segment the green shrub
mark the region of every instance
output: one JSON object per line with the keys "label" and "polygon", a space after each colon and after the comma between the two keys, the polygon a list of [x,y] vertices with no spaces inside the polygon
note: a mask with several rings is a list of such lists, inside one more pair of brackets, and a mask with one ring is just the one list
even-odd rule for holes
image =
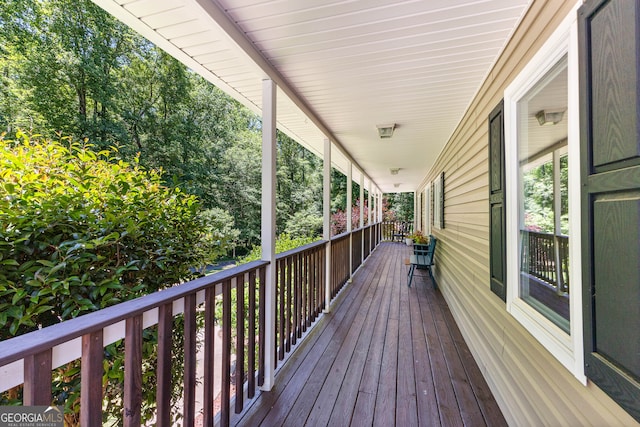
{"label": "green shrub", "polygon": [[[178,188],[168,188],[162,185],[160,172],[143,170],[136,161],[130,164],[119,160],[117,149],[94,152],[89,145],[67,140],[53,141],[18,133],[15,140],[0,139],[0,340],[21,334],[149,293],[194,277],[198,268],[228,250],[219,235],[209,226],[196,197],[185,194]],[[55,398],[68,397],[67,408],[74,406],[78,375],[72,366],[60,369],[60,376],[66,378],[58,387],[60,394]],[[121,366],[122,353],[112,347],[106,353],[105,368]],[[151,359],[155,332],[145,331],[145,351]],[[123,372],[105,372],[105,377],[117,384]],[[116,417],[120,408],[115,405],[108,410]]]}

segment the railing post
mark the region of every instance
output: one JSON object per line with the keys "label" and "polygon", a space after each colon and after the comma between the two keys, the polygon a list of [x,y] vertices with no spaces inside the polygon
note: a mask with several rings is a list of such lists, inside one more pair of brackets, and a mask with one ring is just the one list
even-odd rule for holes
{"label": "railing post", "polygon": [[368,207],[367,205],[368,210],[369,242],[369,254],[373,249],[374,245],[373,240],[373,212],[372,208],[373,204],[372,191],[372,182],[373,181],[369,180],[368,201]]}
{"label": "railing post", "polygon": [[325,305],[324,312],[330,312],[331,292],[331,272],[332,268],[331,261],[331,231],[330,226],[331,204],[331,141],[325,138],[324,142],[323,165],[323,238],[326,242],[325,249],[325,273],[324,277],[325,281],[324,286]]}
{"label": "railing post", "polygon": [[346,218],[347,226],[347,231],[349,234],[349,277],[348,281],[351,281],[351,277],[353,269],[353,246],[352,223],[352,203],[353,205],[352,196],[352,171],[353,167],[351,162],[349,160],[347,170],[347,195],[346,208],[347,220]]}
{"label": "railing post", "polygon": [[359,203],[360,207],[359,216],[359,228],[362,230],[359,245],[360,245],[360,265],[364,260],[364,229],[363,231],[364,223],[364,174],[361,173],[360,177],[359,190]]}
{"label": "railing post", "polygon": [[275,244],[276,214],[275,206],[276,200],[275,188],[276,180],[276,85],[271,79],[263,80],[262,117],[262,204],[261,227],[262,253],[262,259],[270,263],[266,266],[265,301],[265,307],[261,307],[265,312],[265,348],[259,350],[264,352],[265,372],[262,389],[268,391],[273,387],[275,359],[276,284]]}

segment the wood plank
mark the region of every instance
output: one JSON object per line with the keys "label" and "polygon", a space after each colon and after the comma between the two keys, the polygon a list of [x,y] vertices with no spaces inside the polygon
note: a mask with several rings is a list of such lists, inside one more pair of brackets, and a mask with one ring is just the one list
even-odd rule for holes
{"label": "wood plank", "polygon": [[184,426],[189,427],[193,427],[195,423],[195,404],[196,398],[195,394],[196,382],[196,367],[197,363],[196,346],[196,294],[190,294],[184,298],[184,380],[184,401],[183,405],[184,419]]}
{"label": "wood plank", "polygon": [[28,406],[41,405],[50,405],[52,401],[51,396],[52,351],[50,349],[28,356],[24,358],[24,377],[23,400],[23,404]]}
{"label": "wood plank", "polygon": [[142,315],[126,319],[125,352],[124,399],[124,427],[133,427],[140,426],[141,422],[142,386]]}
{"label": "wood plank", "polygon": [[86,426],[102,425],[102,403],[103,399],[102,392],[103,360],[104,351],[103,342],[103,330],[98,331],[90,334],[83,335],[82,340],[81,375],[80,418],[81,425]]}
{"label": "wood plank", "polygon": [[236,361],[234,378],[234,383],[236,387],[235,408],[235,413],[240,413],[244,407],[244,394],[242,390],[242,384],[244,383],[245,371],[245,326],[244,321],[245,317],[244,306],[245,302],[244,293],[245,281],[243,275],[239,280],[234,280],[237,294],[236,301],[236,319],[242,319],[236,322],[237,326],[236,347]]}
{"label": "wood plank", "polygon": [[[373,422],[377,392],[384,351],[384,344],[388,320],[391,297],[394,287],[392,286],[384,286],[382,301],[379,307],[378,314],[372,334],[372,342],[369,349],[366,361],[353,415],[353,419],[357,422],[363,425],[371,425]],[[382,276],[386,278],[389,273],[390,263],[386,262],[385,268],[382,272]]]}
{"label": "wood plank", "polygon": [[215,349],[215,287],[206,288],[205,295],[205,313],[204,336],[203,385],[203,400],[202,405],[204,425],[213,425],[215,415],[214,408],[214,401],[216,397],[214,394],[214,381],[215,371],[214,367]]}
{"label": "wood plank", "polygon": [[[338,425],[352,419],[352,415],[354,410],[360,384],[363,376],[369,350],[373,336],[373,331],[379,312],[379,307],[383,304],[384,286],[380,286],[380,282],[385,280],[383,274],[374,274],[369,285],[373,289],[375,289],[371,303],[366,310],[366,317],[361,325],[353,324],[351,330],[358,329],[358,334],[357,341],[353,349],[352,356],[348,362],[343,382],[340,386],[333,409],[330,414],[328,425]],[[366,308],[362,306],[359,309],[363,310]],[[336,367],[334,366],[332,373]]]}
{"label": "wood plank", "polygon": [[156,394],[157,416],[157,427],[169,427],[171,422],[171,401],[172,381],[171,370],[172,360],[171,356],[172,342],[173,317],[172,312],[172,304],[166,304],[159,307],[158,322],[157,366],[157,385]]}
{"label": "wood plank", "polygon": [[[355,301],[356,306],[349,315],[348,327],[340,328],[322,354],[321,359],[317,365],[308,384],[298,398],[284,424],[293,426],[298,425],[301,419],[307,419],[306,424],[311,426],[316,425],[325,425],[329,417],[346,370],[345,358],[349,357],[352,353],[359,330],[364,320],[364,315],[361,311],[363,306],[370,305],[375,289],[367,288],[364,296]],[[319,394],[322,394],[322,398],[318,399]],[[353,325],[359,325],[356,330]]]}
{"label": "wood plank", "polygon": [[379,288],[363,329],[355,353],[360,356],[353,359],[348,369],[345,379],[345,383],[341,389],[329,423],[331,425],[337,425],[342,420],[348,420],[365,425],[371,425],[375,407],[375,399],[378,383],[389,307],[390,295],[392,291],[392,286],[384,286],[391,262],[394,258],[387,258],[376,271],[374,282]]}
{"label": "wood plank", "polygon": [[491,392],[488,385],[463,338],[461,333],[450,311],[442,309],[442,311],[453,340],[455,344],[463,366],[466,372],[471,387],[476,398],[486,424],[490,426],[506,426],[507,423]]}
{"label": "wood plank", "polygon": [[416,384],[416,400],[418,416],[418,425],[423,426],[440,425],[440,416],[437,403],[431,363],[427,345],[427,339],[424,324],[426,316],[423,314],[430,310],[426,295],[426,287],[432,287],[430,281],[428,282],[419,278],[411,289],[411,296],[409,309],[411,318],[414,359],[413,365]]}
{"label": "wood plank", "polygon": [[398,272],[396,275],[397,279],[394,283],[399,290],[400,303],[399,320],[399,341],[396,406],[396,426],[414,426],[418,424],[415,375],[413,360],[414,360],[414,352],[412,338],[412,331],[414,326],[411,322],[409,303],[409,294],[410,288],[403,282],[405,268],[403,263],[401,268],[397,268]]}
{"label": "wood plank", "polygon": [[232,309],[231,304],[231,281],[225,281],[222,285],[223,312],[222,317],[222,362],[221,385],[221,396],[220,425],[223,427],[229,426],[230,420],[230,387],[231,341],[231,313]]}
{"label": "wood plank", "polygon": [[[390,306],[381,367],[379,386],[374,414],[374,426],[385,426],[394,425],[395,421],[395,410],[396,398],[395,393],[397,377],[398,344],[399,322],[399,292],[395,291],[391,294]],[[404,283],[404,281],[393,280],[400,276],[398,270],[405,271],[395,262],[393,268],[390,273],[391,283]],[[394,389],[394,393],[387,392]]]}
{"label": "wood plank", "polygon": [[445,322],[444,311],[448,311],[448,308],[442,299],[434,307],[437,311],[437,319],[435,323],[438,333],[447,365],[451,383],[453,387],[460,414],[465,425],[486,425],[483,421],[483,417],[472,388],[469,387],[469,383],[463,365],[449,331],[449,325]]}
{"label": "wood plank", "polygon": [[[338,425],[461,425],[465,422],[470,425],[494,425],[490,420],[497,420],[496,425],[504,425],[504,419],[491,395],[485,382],[475,384],[482,376],[455,325],[440,292],[433,290],[429,278],[420,276],[411,290],[406,287],[406,268],[401,261],[409,255],[409,248],[399,244],[385,243],[376,250],[341,295],[329,314],[324,314],[276,375],[277,380],[271,392],[262,392],[245,414],[233,419],[233,425],[291,426]],[[487,402],[473,402],[476,396],[487,397]],[[462,408],[458,404],[458,396],[462,396]],[[485,415],[497,410],[498,414]],[[449,357],[457,359],[450,363]]]}
{"label": "wood plank", "polygon": [[436,308],[434,300],[436,291],[427,289],[426,292],[431,309],[424,320],[429,353],[432,364],[432,369],[441,422],[445,426],[462,424],[462,418],[459,411],[455,395],[449,374],[445,358],[435,322],[441,321],[441,316]]}
{"label": "wood plank", "polygon": [[249,302],[248,305],[248,323],[249,327],[248,332],[248,356],[247,354],[248,366],[247,395],[249,399],[253,399],[255,395],[255,383],[256,337],[255,335],[257,327],[255,315],[256,305],[256,276],[255,271],[249,272],[248,285]]}
{"label": "wood plank", "polygon": [[284,420],[291,409],[293,403],[298,397],[303,386],[309,383],[313,368],[321,358],[323,351],[334,338],[334,334],[345,324],[350,321],[355,311],[353,307],[363,295],[364,290],[350,287],[333,308],[333,311],[324,316],[319,325],[320,329],[306,338],[301,348],[296,351],[288,361],[285,372],[278,375],[278,380],[271,391],[260,396],[261,402],[250,413],[236,421],[236,425],[276,425]]}

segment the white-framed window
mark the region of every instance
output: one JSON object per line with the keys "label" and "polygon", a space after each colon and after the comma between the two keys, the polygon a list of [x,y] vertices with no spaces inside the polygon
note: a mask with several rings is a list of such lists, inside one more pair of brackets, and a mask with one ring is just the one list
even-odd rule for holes
{"label": "white-framed window", "polygon": [[444,228],[444,172],[440,172],[442,173],[433,181],[433,228],[440,229]]}
{"label": "white-framed window", "polygon": [[504,102],[505,132],[506,213],[507,249],[507,269],[507,310],[579,380],[586,385],[583,364],[583,346],[580,253],[580,188],[577,23],[577,5],[549,39],[505,91]]}
{"label": "white-framed window", "polygon": [[431,183],[428,183],[424,190],[424,208],[423,206],[424,211],[425,221],[424,220],[425,225],[424,234],[428,235],[431,234]]}

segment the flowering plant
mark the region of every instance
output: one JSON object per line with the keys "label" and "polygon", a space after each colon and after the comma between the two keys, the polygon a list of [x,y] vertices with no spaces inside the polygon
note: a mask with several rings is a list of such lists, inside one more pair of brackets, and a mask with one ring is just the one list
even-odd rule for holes
{"label": "flowering plant", "polygon": [[429,240],[428,236],[425,236],[422,231],[419,230],[414,233],[408,236],[407,237],[407,238],[412,239],[415,244],[428,244]]}

